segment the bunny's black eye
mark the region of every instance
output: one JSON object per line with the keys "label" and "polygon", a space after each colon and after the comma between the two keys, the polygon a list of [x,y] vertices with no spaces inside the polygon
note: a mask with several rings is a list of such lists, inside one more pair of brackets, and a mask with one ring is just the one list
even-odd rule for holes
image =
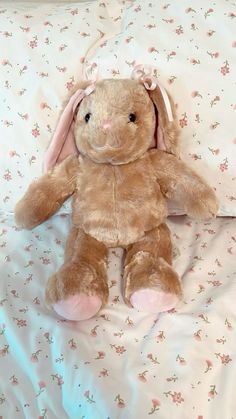
{"label": "bunny's black eye", "polygon": [[134,113],[130,113],[129,116],[129,121],[131,122],[135,122],[136,120],[136,115]]}
{"label": "bunny's black eye", "polygon": [[87,113],[84,118],[86,123],[88,123],[89,120],[91,116],[91,113]]}

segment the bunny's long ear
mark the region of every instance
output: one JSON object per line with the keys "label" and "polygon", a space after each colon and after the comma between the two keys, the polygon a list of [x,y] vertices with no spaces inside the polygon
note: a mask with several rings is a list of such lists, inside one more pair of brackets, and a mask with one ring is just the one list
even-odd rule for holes
{"label": "bunny's long ear", "polygon": [[164,88],[158,85],[153,90],[149,90],[150,97],[154,104],[156,109],[157,121],[157,134],[156,145],[158,149],[164,150],[169,153],[179,156],[179,130],[176,117],[174,104],[171,98]]}
{"label": "bunny's long ear", "polygon": [[63,160],[70,155],[75,155],[79,154],[75,143],[74,132],[74,116],[79,105],[83,98],[91,93],[95,89],[94,84],[87,82],[84,83],[79,85],[75,93],[71,96],[60,117],[55,131],[50,144],[45,154],[44,159],[44,170],[45,172],[51,169],[58,163]]}

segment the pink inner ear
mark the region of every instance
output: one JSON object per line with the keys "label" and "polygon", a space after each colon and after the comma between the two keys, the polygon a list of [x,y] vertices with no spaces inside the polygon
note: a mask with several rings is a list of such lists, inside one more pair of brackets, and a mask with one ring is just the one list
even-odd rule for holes
{"label": "pink inner ear", "polygon": [[157,148],[161,150],[166,151],[166,146],[164,141],[164,137],[162,129],[158,125],[157,132]]}
{"label": "pink inner ear", "polygon": [[155,110],[155,117],[153,121],[153,139],[151,143],[149,148],[156,148],[165,151],[167,150],[165,144],[163,132],[160,126],[159,125],[158,117],[158,113],[156,109]]}

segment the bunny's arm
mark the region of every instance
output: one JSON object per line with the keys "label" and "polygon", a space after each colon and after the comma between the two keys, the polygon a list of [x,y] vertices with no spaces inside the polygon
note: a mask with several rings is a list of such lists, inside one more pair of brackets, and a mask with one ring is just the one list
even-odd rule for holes
{"label": "bunny's arm", "polygon": [[162,192],[166,198],[173,200],[181,206],[186,212],[190,216],[197,219],[207,219],[216,216],[218,209],[218,202],[214,191],[204,180],[182,161],[176,157],[160,150],[156,150],[150,153],[150,156],[156,177]]}
{"label": "bunny's arm", "polygon": [[79,163],[78,158],[73,156],[67,158],[61,163],[56,166],[50,171],[42,176],[31,184],[22,199],[16,204],[15,211],[15,218],[17,225],[27,229],[31,229],[42,223],[57,211],[68,197],[75,191],[76,185],[76,180],[78,175]]}

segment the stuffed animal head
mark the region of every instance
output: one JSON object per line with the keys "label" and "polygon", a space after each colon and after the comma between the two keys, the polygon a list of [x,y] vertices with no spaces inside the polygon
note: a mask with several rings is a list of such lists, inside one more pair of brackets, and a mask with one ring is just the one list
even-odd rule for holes
{"label": "stuffed animal head", "polygon": [[78,109],[75,122],[74,132],[76,145],[80,153],[88,157],[98,163],[123,164],[135,160],[143,155],[151,145],[154,137],[155,125],[155,110],[152,101],[143,85],[134,80],[123,80],[107,79],[97,83],[94,91],[83,99]]}
{"label": "stuffed animal head", "polygon": [[88,82],[83,83],[76,91],[67,104],[45,157],[45,167],[46,171],[71,154],[81,154],[98,163],[107,163],[115,165],[125,164],[140,158],[148,149],[156,147],[178,156],[178,132],[173,103],[165,90],[157,85],[149,88],[148,81],[128,79],[105,79],[92,84]]}

